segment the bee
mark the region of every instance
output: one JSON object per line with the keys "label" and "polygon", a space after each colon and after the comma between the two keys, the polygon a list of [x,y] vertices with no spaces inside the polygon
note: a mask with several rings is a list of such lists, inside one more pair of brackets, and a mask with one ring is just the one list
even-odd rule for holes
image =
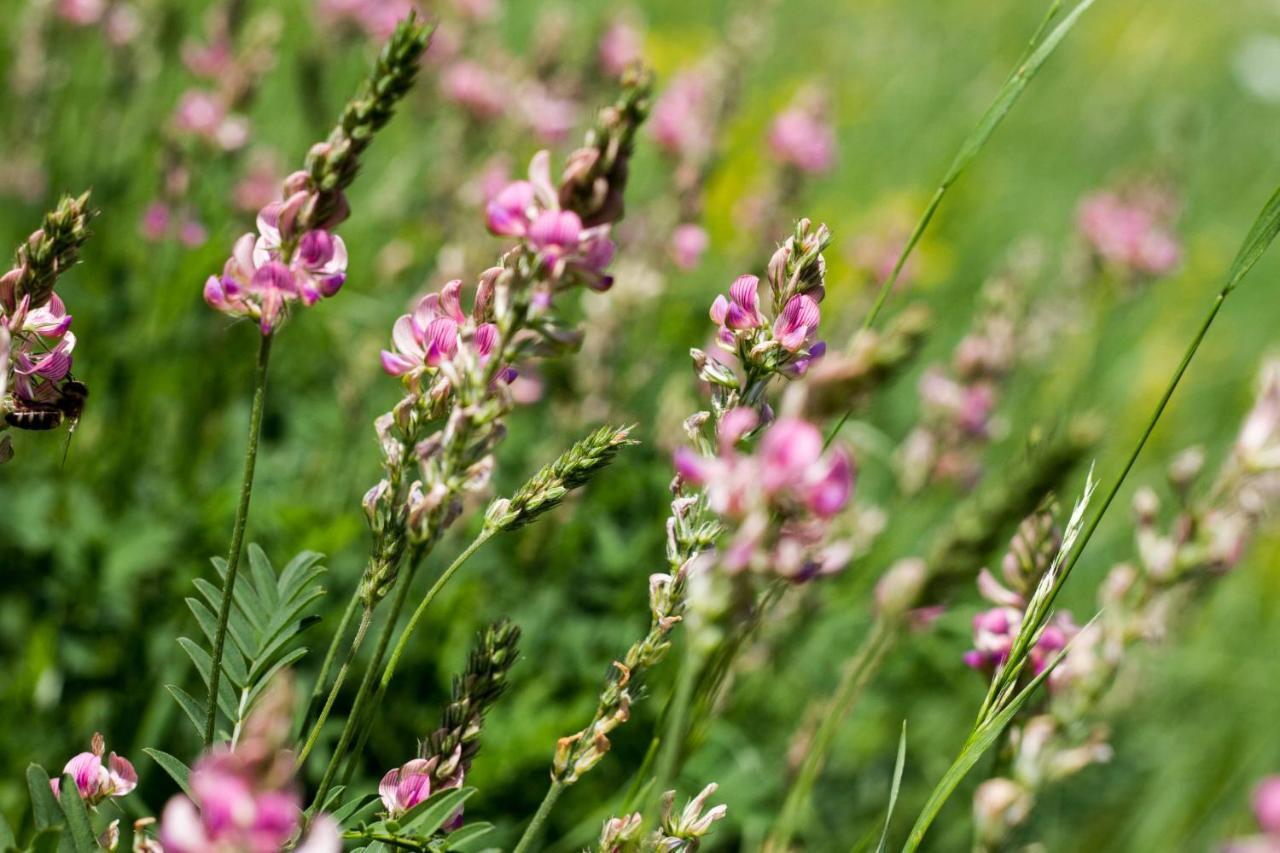
{"label": "bee", "polygon": [[20,400],[15,398],[13,402],[13,410],[5,414],[5,422],[18,429],[34,431],[46,431],[58,428],[65,420],[70,421],[73,432],[83,413],[88,396],[88,389],[85,384],[73,378],[69,378],[60,386],[58,399],[50,402]]}

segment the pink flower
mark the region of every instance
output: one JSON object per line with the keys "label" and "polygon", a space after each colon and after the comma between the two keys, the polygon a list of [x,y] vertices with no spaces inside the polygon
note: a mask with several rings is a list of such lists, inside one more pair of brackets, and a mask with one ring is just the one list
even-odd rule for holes
{"label": "pink flower", "polygon": [[820,310],[817,302],[809,295],[801,294],[794,297],[788,302],[775,322],[773,330],[774,336],[784,348],[791,352],[795,352],[807,344],[812,338],[817,329],[820,319]]}
{"label": "pink flower", "polygon": [[1264,778],[1256,787],[1253,793],[1252,802],[1254,813],[1260,829],[1266,834],[1280,836],[1280,774]]}
{"label": "pink flower", "polygon": [[758,292],[759,278],[753,275],[742,275],[737,278],[730,287],[728,300],[722,294],[714,299],[710,313],[711,319],[722,327],[722,337],[733,338],[733,332],[755,329],[764,325],[765,321],[758,304]]}
{"label": "pink flower", "polygon": [[181,49],[181,57],[185,66],[196,76],[215,81],[231,71],[235,62],[230,41],[226,36],[222,36],[205,45],[194,42],[185,42]]}
{"label": "pink flower", "polygon": [[180,97],[174,121],[175,125],[179,130],[210,138],[214,136],[226,115],[226,109],[213,93],[197,89],[190,89]]}
{"label": "pink flower", "polygon": [[813,424],[793,418],[782,419],[766,430],[756,454],[743,455],[736,445],[758,425],[758,414],[749,408],[735,408],[723,414],[718,427],[719,452],[713,457],[705,457],[688,448],[677,449],[674,462],[680,481],[705,487],[708,506],[731,526],[732,534],[719,563],[731,573],[750,567],[770,571],[797,582],[840,570],[852,554],[847,543],[827,543],[828,522],[850,502],[854,483],[853,462],[842,449],[824,453],[822,433]]}
{"label": "pink flower", "polygon": [[489,202],[486,209],[488,227],[493,234],[500,236],[524,236],[534,216],[535,204],[535,193],[533,185],[528,181],[520,180],[511,183],[500,190]]}
{"label": "pink flower", "polygon": [[1109,190],[1088,195],[1080,204],[1077,219],[1078,228],[1095,257],[1102,263],[1136,275],[1154,277],[1165,275],[1173,271],[1181,261],[1181,248],[1175,236],[1162,221],[1162,215],[1167,217],[1167,204],[1150,193],[1135,192],[1125,196]]}
{"label": "pink flower", "polygon": [[446,99],[464,108],[477,120],[488,121],[496,118],[504,112],[507,98],[507,89],[494,73],[475,62],[468,60],[462,60],[451,65],[442,72],[441,79],[441,88]]}
{"label": "pink flower", "polygon": [[[101,734],[94,734],[91,745],[91,751],[81,753],[68,760],[61,773],[71,776],[82,799],[92,807],[108,798],[122,797],[131,792],[137,785],[137,775],[132,763],[112,752],[104,765],[103,757],[104,743]],[[60,796],[60,779],[50,779],[52,790],[55,796]]]}
{"label": "pink flower", "polygon": [[710,94],[707,79],[700,73],[693,70],[676,75],[654,105],[650,118],[650,131],[657,142],[668,154],[678,157],[699,155],[709,150],[711,143],[708,111]]}
{"label": "pink flower", "polygon": [[790,108],[779,114],[769,130],[768,141],[773,156],[779,161],[809,174],[820,174],[830,171],[834,167],[836,143],[834,131],[824,117],[820,108],[815,105],[803,105]]}
{"label": "pink flower", "polygon": [[706,231],[700,225],[689,223],[678,225],[673,232],[671,240],[671,247],[673,260],[680,269],[691,270],[698,266],[704,253],[709,245],[709,238]]}
{"label": "pink flower", "polygon": [[557,211],[547,210],[538,215],[529,228],[528,237],[531,244],[549,266],[555,267],[566,257],[577,250],[579,241],[583,231],[581,219],[573,211]]}
{"label": "pink flower", "polygon": [[56,8],[58,16],[70,23],[81,26],[91,26],[99,22],[106,10],[106,0],[59,0]]}
{"label": "pink flower", "polygon": [[164,239],[168,232],[171,221],[171,209],[163,202],[157,200],[148,205],[144,212],[141,224],[141,231],[144,238],[152,242],[158,242]]}
{"label": "pink flower", "polygon": [[427,759],[414,759],[399,768],[388,771],[383,777],[379,785],[379,794],[388,815],[393,818],[399,817],[430,797],[431,793],[431,776]]}
{"label": "pink flower", "polygon": [[642,59],[643,37],[634,27],[622,20],[615,20],[606,30],[600,40],[597,51],[598,60],[602,69],[611,76],[620,77],[626,69]]}
{"label": "pink flower", "polygon": [[478,291],[473,312],[475,319],[469,320],[461,307],[462,280],[453,280],[444,285],[440,292],[429,294],[421,299],[411,314],[402,315],[393,326],[392,336],[393,350],[381,353],[383,368],[389,375],[407,377],[416,382],[420,376],[452,360],[458,354],[461,330],[470,323],[476,327],[470,343],[481,364],[486,363],[498,341],[498,328],[490,322],[482,322],[486,309],[484,290]]}

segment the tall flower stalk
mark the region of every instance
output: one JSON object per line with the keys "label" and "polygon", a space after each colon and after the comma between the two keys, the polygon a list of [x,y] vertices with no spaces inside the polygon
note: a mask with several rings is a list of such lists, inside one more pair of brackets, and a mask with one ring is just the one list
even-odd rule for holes
{"label": "tall flower stalk", "polygon": [[[609,229],[623,214],[623,194],[636,131],[648,112],[649,75],[639,71],[626,76],[619,100],[602,110],[583,147],[570,154],[558,184],[552,184],[549,153],[534,156],[528,180],[512,182],[489,203],[487,217],[490,232],[516,241],[497,265],[480,275],[469,313],[461,308],[462,281],[452,281],[395,323],[391,348],[381,356],[385,370],[403,381],[407,396],[377,422],[387,477],[366,495],[365,506],[375,537],[375,555],[361,587],[366,616],[394,589],[390,610],[316,795],[315,804],[322,803],[346,758],[353,769],[377,707],[376,695],[388,685],[404,647],[429,604],[466,559],[495,533],[528,519],[559,499],[550,493],[558,476],[560,496],[608,461],[626,439],[626,431],[600,432],[592,445],[534,485],[535,494],[518,494],[506,509],[491,512],[479,538],[437,580],[414,615],[385,670],[383,664],[417,568],[463,511],[463,501],[486,488],[495,464],[493,451],[505,435],[505,417],[514,404],[509,385],[518,363],[572,349],[580,336],[553,312],[556,296],[575,287],[604,292],[613,284],[607,269],[614,252]],[[347,653],[353,658],[359,641]]]}
{"label": "tall flower stalk", "polygon": [[256,364],[254,393],[245,461],[213,646],[204,734],[205,747],[212,745],[216,731],[218,690],[227,630],[251,498],[265,399],[272,337],[293,305],[307,306],[337,293],[345,281],[347,254],[342,239],[331,232],[350,215],[344,192],[355,178],[360,156],[391,116],[396,104],[411,87],[432,29],[411,16],[396,27],[358,95],[348,103],[328,139],[310,148],[304,168],[285,179],[281,200],[268,205],[258,216],[258,233],[241,236],[221,276],[210,276],[204,288],[205,299],[213,308],[229,315],[256,319],[261,333]]}
{"label": "tall flower stalk", "polygon": [[[671,512],[667,522],[667,571],[649,576],[650,628],[626,653],[607,679],[591,721],[583,729],[559,740],[553,757],[550,788],[514,850],[519,853],[532,847],[562,792],[602,760],[610,748],[609,734],[629,719],[633,695],[644,675],[664,658],[671,645],[670,632],[689,617],[691,583],[701,588],[720,584],[749,588],[751,579],[765,574],[799,583],[842,568],[850,555],[827,541],[827,521],[847,503],[853,480],[851,460],[840,451],[823,455],[821,434],[809,423],[789,416],[775,420],[768,392],[775,379],[801,376],[826,350],[817,337],[825,279],[823,252],[831,239],[827,229],[802,219],[768,264],[769,308],[761,305],[758,277],[744,274],[711,306],[710,317],[718,327],[717,346],[733,356],[737,366],[698,349],[691,352],[696,375],[709,385],[710,409],[690,416],[685,425],[691,444],[676,453]],[[693,624],[709,628],[718,595],[706,599]],[[693,669],[686,665],[679,703],[687,708]],[[657,780],[661,791],[670,770],[670,757],[664,755]],[[706,634],[689,640],[690,649],[704,649]],[[682,720],[679,708],[670,719]]]}

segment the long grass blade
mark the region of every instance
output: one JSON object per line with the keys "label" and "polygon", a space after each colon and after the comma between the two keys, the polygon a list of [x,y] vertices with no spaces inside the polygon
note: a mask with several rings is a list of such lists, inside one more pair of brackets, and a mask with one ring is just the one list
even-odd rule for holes
{"label": "long grass blade", "polygon": [[877,848],[877,853],[882,853],[886,850],[892,818],[898,798],[905,765],[906,751],[906,735],[907,725],[904,719],[900,737],[889,801],[884,826]]}

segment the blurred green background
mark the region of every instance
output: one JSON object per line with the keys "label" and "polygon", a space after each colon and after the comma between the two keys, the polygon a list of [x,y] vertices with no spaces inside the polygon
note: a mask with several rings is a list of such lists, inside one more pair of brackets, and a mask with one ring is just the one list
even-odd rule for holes
{"label": "blurred green background", "polygon": [[[77,374],[93,391],[64,467],[58,437],[19,435],[17,459],[0,470],[0,768],[0,810],[13,819],[25,808],[22,770],[30,760],[57,767],[98,730],[142,772],[138,809],[158,810],[171,785],[139,749],[147,744],[189,757],[196,742],[160,684],[195,680],[173,639],[196,630],[181,600],[226,546],[238,485],[256,332],[205,308],[200,287],[251,221],[225,202],[238,167],[226,158],[200,158],[191,184],[210,236],[201,248],[143,241],[138,224],[159,183],[163,127],[191,78],[177,56],[182,39],[199,35],[204,2],[147,0],[143,42],[126,52],[109,47],[98,30],[55,22],[41,34],[47,54],[38,98],[0,95],[0,159],[31,153],[47,176],[46,190],[0,202],[0,246],[16,246],[61,192],[91,187],[101,213],[81,264],[58,287],[75,318]],[[865,296],[848,263],[850,243],[888,217],[916,211],[1020,54],[1045,9],[1027,0],[784,0],[766,22],[766,40],[741,68],[745,92],[707,196],[712,249],[698,271],[672,276],[638,322],[625,317],[600,363],[548,365],[544,399],[518,412],[499,454],[498,492],[510,489],[590,426],[577,407],[585,383],[607,388],[611,420],[636,423],[642,444],[549,520],[488,546],[441,598],[405,663],[368,746],[368,779],[407,759],[434,722],[476,627],[505,614],[524,627],[524,654],[509,695],[490,718],[467,812],[498,824],[505,843],[542,797],[554,741],[585,723],[607,666],[647,625],[646,575],[661,568],[670,434],[696,398],[686,350],[707,340],[710,298],[770,247],[752,246],[736,226],[735,207],[769,166],[762,141],[769,121],[803,83],[827,87],[839,141],[838,167],[783,214],[827,222],[835,234],[824,320],[834,341],[856,328]],[[1130,448],[1255,213],[1280,179],[1280,6],[1263,0],[1097,0],[946,202],[921,250],[919,281],[889,304],[928,303],[939,320],[916,367],[877,398],[864,420],[897,443],[917,414],[915,378],[963,337],[978,287],[1022,237],[1039,236],[1055,260],[1071,244],[1077,200],[1100,185],[1158,170],[1183,198],[1184,266],[1139,298],[1120,300],[1094,329],[1098,357],[1084,370],[1079,346],[1052,352],[1038,370],[1013,377],[1002,411],[1010,430],[986,457],[990,477],[1018,455],[1031,428],[1051,429],[1086,408],[1105,415],[1097,463],[1105,480]],[[441,246],[459,240],[497,251],[476,211],[439,216],[440,193],[456,167],[459,128],[425,69],[420,89],[376,142],[350,197],[354,215],[341,230],[352,259],[344,292],[290,322],[277,343],[249,535],[279,564],[303,548],[327,554],[330,612],[309,643],[322,646],[360,572],[368,538],[358,500],[378,474],[371,419],[398,399],[377,360],[395,317],[430,285]],[[1029,831],[1054,850],[1202,850],[1250,828],[1246,791],[1261,774],[1279,770],[1280,540],[1264,534],[1239,569],[1215,588],[1172,644],[1152,654],[1147,683],[1114,719],[1115,760],[1045,794]],[[768,632],[770,659],[738,677],[726,711],[682,776],[683,793],[717,780],[730,811],[713,847],[754,849],[786,791],[786,747],[812,699],[827,694],[868,623],[867,593],[878,572],[925,537],[957,497],[946,489],[890,502],[885,458],[863,456],[859,498],[890,509],[889,528],[874,550],[836,580],[807,589]],[[895,655],[842,733],[801,839],[808,850],[844,850],[880,823],[901,720],[911,726],[899,834],[956,752],[986,685],[961,663],[972,599]],[[1219,461],[1251,400],[1256,364],[1275,343],[1279,260],[1265,259],[1226,308],[1130,481],[1156,483],[1174,451],[1199,442]],[[373,52],[367,42],[318,31],[308,2],[249,0],[250,14],[275,9],[284,21],[277,57],[249,111],[254,137],[297,164],[361,77]],[[562,800],[548,836],[580,848],[595,835],[599,808],[630,780],[672,681],[674,659],[656,673],[609,757]],[[632,2],[660,82],[722,40],[734,2]],[[1066,591],[1081,614],[1106,568],[1130,554],[1129,486]],[[564,2],[569,62],[586,65],[614,2]],[[1,0],[0,76],[11,81],[31,48],[19,24],[36,6]],[[512,0],[495,26],[517,56],[532,40],[547,4]],[[669,191],[663,162],[645,136],[632,181],[633,211]],[[964,849],[969,839],[967,786],[945,811],[931,849]],[[504,146],[522,164],[536,147],[524,134],[470,136],[472,165]],[[466,541],[463,523],[435,559],[440,566]],[[1063,281],[1052,262],[1035,284],[1048,295]],[[486,256],[469,254],[472,275]],[[1081,470],[1063,488],[1078,492]]]}

